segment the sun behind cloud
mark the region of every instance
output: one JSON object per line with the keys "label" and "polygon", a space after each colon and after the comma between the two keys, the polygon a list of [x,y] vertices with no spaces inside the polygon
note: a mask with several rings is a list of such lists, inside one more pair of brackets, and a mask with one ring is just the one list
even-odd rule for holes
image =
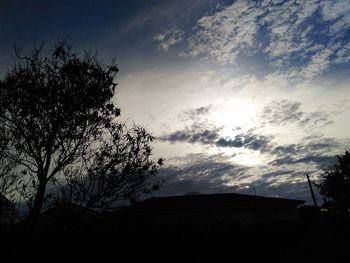
{"label": "sun behind cloud", "polygon": [[[254,126],[254,120],[256,119],[257,113],[256,107],[254,104],[243,98],[236,98],[234,99],[225,99],[222,105],[219,105],[217,110],[212,113],[212,121],[218,126],[224,126],[224,129],[227,134],[222,135],[232,135],[232,127],[250,127]],[[228,129],[225,127],[228,126]]]}

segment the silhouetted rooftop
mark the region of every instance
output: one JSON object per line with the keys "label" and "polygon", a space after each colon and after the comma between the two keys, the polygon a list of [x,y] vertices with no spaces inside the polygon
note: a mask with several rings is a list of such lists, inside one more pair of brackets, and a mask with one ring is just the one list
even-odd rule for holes
{"label": "silhouetted rooftop", "polygon": [[222,194],[212,194],[190,195],[159,197],[153,197],[144,201],[123,209],[126,212],[135,212],[140,213],[145,212],[149,213],[153,212],[182,211],[201,210],[205,211],[210,210],[221,211],[219,210],[242,209],[261,209],[276,208],[295,207],[306,202],[302,200],[285,199],[283,198],[268,197],[247,195],[232,193],[224,193]]}
{"label": "silhouetted rooftop", "polygon": [[71,203],[62,203],[45,211],[41,214],[41,217],[60,217],[75,216],[96,217],[100,215],[99,213],[95,212],[96,211],[81,206]]}

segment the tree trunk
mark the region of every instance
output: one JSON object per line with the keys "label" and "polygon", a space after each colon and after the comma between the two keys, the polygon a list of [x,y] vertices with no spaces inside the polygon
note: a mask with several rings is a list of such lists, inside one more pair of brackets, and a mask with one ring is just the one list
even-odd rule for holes
{"label": "tree trunk", "polygon": [[43,180],[39,181],[39,184],[37,192],[35,196],[34,203],[34,205],[31,211],[30,210],[29,218],[35,221],[38,217],[39,216],[44,202],[44,198],[46,190],[47,181],[46,180]]}

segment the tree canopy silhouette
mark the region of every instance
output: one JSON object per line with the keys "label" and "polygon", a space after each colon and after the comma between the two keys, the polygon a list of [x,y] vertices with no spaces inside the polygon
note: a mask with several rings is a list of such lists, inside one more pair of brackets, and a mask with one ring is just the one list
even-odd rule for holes
{"label": "tree canopy silhouette", "polygon": [[114,82],[118,69],[114,61],[110,65],[106,65],[90,52],[76,53],[65,43],[58,43],[49,55],[45,56],[43,46],[35,46],[30,56],[23,56],[21,50],[16,49],[17,61],[13,67],[0,81],[0,158],[2,166],[0,173],[0,185],[15,198],[20,198],[30,206],[29,215],[36,218],[45,203],[52,199],[64,200],[88,207],[109,208],[118,200],[132,197],[141,192],[149,192],[160,186],[156,180],[147,180],[156,174],[157,170],[162,163],[162,159],[155,161],[151,159],[152,151],[150,144],[154,138],[143,127],[134,125],[130,128],[116,120],[121,111],[114,103],[116,83]]}
{"label": "tree canopy silhouette", "polygon": [[350,151],[345,151],[344,155],[337,155],[337,163],[325,170],[323,176],[323,181],[317,185],[324,200],[324,205],[330,207],[334,207],[342,209],[346,208],[350,208]]}

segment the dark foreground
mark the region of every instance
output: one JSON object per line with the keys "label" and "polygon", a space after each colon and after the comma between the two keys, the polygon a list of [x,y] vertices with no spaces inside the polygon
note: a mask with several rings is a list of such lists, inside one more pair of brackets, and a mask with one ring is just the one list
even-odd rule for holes
{"label": "dark foreground", "polygon": [[146,262],[190,261],[195,262],[209,261],[216,262],[234,262],[255,261],[260,262],[264,260],[284,262],[308,260],[327,260],[334,262],[348,260],[350,253],[350,225],[348,216],[337,215],[337,216],[322,215],[297,221],[271,224],[267,223],[254,225],[231,224],[221,225],[205,225],[187,221],[163,224],[144,224],[141,218],[127,218],[119,221],[106,218],[82,224],[75,222],[58,222],[37,226],[30,226],[26,224],[21,224],[2,230],[1,239],[2,245],[0,262],[20,262],[32,260],[43,262],[57,261],[70,262],[82,262],[86,260],[96,260],[96,262],[123,262],[136,260]]}

